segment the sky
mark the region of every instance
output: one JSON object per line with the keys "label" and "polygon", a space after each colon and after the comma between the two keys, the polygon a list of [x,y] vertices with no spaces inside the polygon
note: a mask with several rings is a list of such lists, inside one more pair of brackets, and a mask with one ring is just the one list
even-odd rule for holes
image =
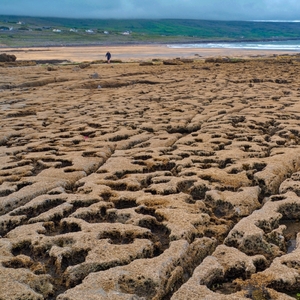
{"label": "sky", "polygon": [[108,18],[122,19],[139,18],[157,19],[162,18],[196,19],[211,20],[296,20],[300,19],[300,0],[0,0],[0,15],[11,15],[48,17],[89,18],[95,18],[99,19]]}

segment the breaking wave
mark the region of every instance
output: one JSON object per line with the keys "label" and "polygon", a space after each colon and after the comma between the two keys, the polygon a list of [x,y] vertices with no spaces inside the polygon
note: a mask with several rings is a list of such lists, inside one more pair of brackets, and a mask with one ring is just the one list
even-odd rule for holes
{"label": "breaking wave", "polygon": [[261,50],[273,50],[296,51],[300,51],[300,40],[291,40],[289,41],[278,41],[256,42],[220,42],[202,43],[180,44],[167,45],[170,48],[211,48],[238,49]]}

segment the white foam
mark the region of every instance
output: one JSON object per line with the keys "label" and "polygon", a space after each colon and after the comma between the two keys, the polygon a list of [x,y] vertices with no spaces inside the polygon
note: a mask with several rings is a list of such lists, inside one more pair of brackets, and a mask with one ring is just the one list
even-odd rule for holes
{"label": "white foam", "polygon": [[228,43],[230,42],[218,43],[219,42],[213,43],[202,43],[184,44],[180,44],[168,45],[169,48],[217,48],[234,49],[238,49],[261,50],[277,50],[296,51],[300,51],[300,40],[292,40],[288,41],[280,41],[258,42],[234,42]]}
{"label": "white foam", "polygon": [[291,23],[296,23],[300,22],[300,20],[250,20],[253,22],[276,22]]}

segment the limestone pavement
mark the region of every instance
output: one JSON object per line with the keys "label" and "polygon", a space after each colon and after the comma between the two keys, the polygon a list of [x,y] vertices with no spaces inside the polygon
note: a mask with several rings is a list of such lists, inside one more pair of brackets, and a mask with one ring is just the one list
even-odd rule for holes
{"label": "limestone pavement", "polygon": [[300,237],[299,233],[300,205],[300,63],[297,56],[279,56],[260,59],[192,59],[165,61],[156,60],[150,63],[100,63],[41,65],[30,64],[0,65],[0,104],[0,299],[53,299],[68,300],[93,299],[292,299],[300,289]]}

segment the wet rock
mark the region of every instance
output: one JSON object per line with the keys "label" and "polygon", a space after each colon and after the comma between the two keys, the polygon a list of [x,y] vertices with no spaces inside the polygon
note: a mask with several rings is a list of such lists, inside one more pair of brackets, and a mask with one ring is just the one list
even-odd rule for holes
{"label": "wet rock", "polygon": [[138,65],[143,66],[151,66],[155,64],[152,62],[142,62]]}
{"label": "wet rock", "polygon": [[165,65],[180,65],[184,63],[179,59],[175,59],[173,60],[164,60],[163,63]]}
{"label": "wet rock", "polygon": [[0,62],[13,62],[17,60],[15,59],[17,59],[15,55],[5,54],[7,53],[4,53],[0,54]]}
{"label": "wet rock", "polygon": [[80,69],[84,69],[90,67],[90,63],[80,63],[79,66]]}

